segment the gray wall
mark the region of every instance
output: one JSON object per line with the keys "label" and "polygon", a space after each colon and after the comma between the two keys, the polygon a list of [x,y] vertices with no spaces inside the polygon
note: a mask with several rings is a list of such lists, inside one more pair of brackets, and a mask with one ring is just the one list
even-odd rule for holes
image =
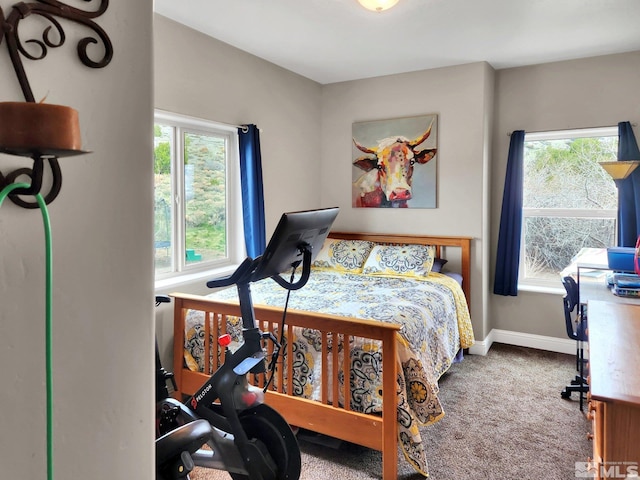
{"label": "gray wall", "polygon": [[[487,245],[483,223],[487,216],[485,178],[488,171],[489,154],[487,137],[491,124],[494,72],[485,62],[327,85],[323,86],[322,117],[322,199],[324,204],[332,203],[342,207],[335,225],[337,229],[374,232],[470,236],[474,238],[472,245],[472,288],[471,315],[476,337],[484,338],[487,332],[485,308],[483,300],[487,286],[483,265]],[[356,209],[351,207],[352,157],[352,122],[415,116],[433,113],[438,114],[437,193],[437,209]]]}
{"label": "gray wall", "polygon": [[155,108],[230,124],[254,123],[259,127],[263,162],[267,225],[268,233],[274,228],[283,210],[318,208],[321,187],[317,179],[320,173],[320,152],[321,148],[320,123],[321,88],[318,84],[156,14],[154,38],[155,58]]}
{"label": "gray wall", "polygon": [[[55,469],[59,478],[153,478],[153,403],[152,220],[152,119],[154,75],[158,108],[234,124],[252,121],[262,128],[268,231],[283,210],[342,205],[336,228],[474,236],[473,311],[475,335],[483,339],[491,328],[563,337],[558,294],[524,293],[515,298],[494,297],[490,292],[508,139],[506,133],[519,128],[531,131],[617,124],[621,120],[639,121],[640,52],[497,71],[479,64],[322,86],[156,16],[156,35],[152,37],[152,0],[112,3],[104,17],[97,20],[114,40],[114,61],[103,70],[91,70],[78,63],[72,38],[83,29],[65,25],[68,43],[39,62],[25,62],[36,98],[78,109],[85,148],[95,153],[61,161],[64,178],[62,193],[50,207],[54,244],[54,329]],[[0,390],[0,463],[7,478],[41,478],[45,471],[44,312],[43,236],[40,215],[5,202],[0,210]],[[350,209],[350,168],[343,163],[349,159],[351,122],[425,114],[440,114],[440,143],[438,209],[419,211],[359,211]],[[2,101],[23,100],[4,46],[0,45]],[[0,156],[0,171],[24,164],[19,158]],[[0,1],[6,15],[14,2]],[[157,65],[152,72],[154,47]]]}
{"label": "gray wall", "polygon": [[[156,107],[233,124],[251,122],[261,126],[268,232],[283,210],[337,205],[341,207],[335,229],[423,234],[464,235],[473,237],[473,257],[471,314],[476,338],[484,341],[493,329],[565,339],[560,309],[560,288],[551,293],[523,292],[513,299],[492,295],[495,250],[509,137],[506,132],[521,128],[531,131],[617,124],[621,120],[639,121],[640,52],[496,71],[484,62],[327,85],[320,85],[156,15]],[[351,128],[353,122],[422,115],[431,113],[439,114],[437,209],[351,209]],[[171,326],[168,316],[160,321],[163,352],[170,353]],[[205,292],[201,284],[180,289]],[[291,185],[287,181],[292,177],[299,179]]]}
{"label": "gray wall", "polygon": [[[531,132],[540,131],[617,125],[620,121],[640,122],[640,51],[625,54],[605,56],[496,71],[496,120],[493,138],[494,152],[492,168],[491,226],[492,234],[491,262],[492,276],[495,263],[495,253],[498,234],[502,196],[509,142],[508,132],[520,129]],[[522,292],[516,297],[504,297],[491,294],[490,302],[491,322],[493,328],[562,338],[566,336],[562,319],[560,294],[563,290],[553,293]],[[640,131],[637,126],[633,128],[636,138],[640,138]]]}
{"label": "gray wall", "polygon": [[[264,175],[265,210],[268,238],[283,212],[321,207],[321,185],[319,181],[321,166],[321,85],[156,14],[154,18],[155,80],[155,108],[234,125],[253,123],[259,127]],[[170,305],[159,310],[157,317],[159,344],[162,358],[167,367],[171,366],[173,325]],[[209,292],[203,280],[165,290],[164,294],[175,291],[204,294]]]}
{"label": "gray wall", "polygon": [[[514,299],[491,296],[488,270],[493,268],[509,130],[521,128],[531,131],[615,124],[621,120],[639,121],[640,52],[498,71],[482,63],[332,85],[324,87],[156,16],[156,36],[152,36],[152,1],[113,2],[99,23],[109,34],[115,46],[114,60],[105,70],[91,70],[78,63],[72,38],[42,61],[25,64],[37,99],[75,107],[80,114],[84,147],[95,153],[61,161],[65,180],[61,195],[50,207],[54,241],[54,337],[55,465],[59,478],[153,478],[153,415],[152,208],[152,37],[156,49],[155,107],[230,123],[253,122],[262,128],[268,230],[272,229],[283,210],[335,205],[344,207],[335,227],[366,230],[467,235],[475,237],[472,312],[476,336],[483,338],[491,328],[563,337],[557,294],[524,293]],[[0,465],[6,478],[42,478],[45,470],[44,317],[44,279],[42,227],[39,212],[22,210],[6,201],[0,210],[0,403]],[[350,171],[343,161],[349,158],[351,122],[355,121],[425,114],[440,114],[439,209],[420,211],[358,211],[350,209]],[[0,57],[2,101],[23,99],[5,52]],[[24,164],[17,158],[0,156],[1,171]],[[13,2],[0,0],[6,15]],[[69,37],[81,27],[64,26]]]}
{"label": "gray wall", "polygon": [[[37,101],[46,96],[46,103],[67,105],[79,110],[83,147],[94,153],[60,160],[64,178],[60,196],[50,205],[53,240],[54,284],[53,313],[54,455],[56,478],[106,480],[131,478],[151,479],[154,471],[153,354],[152,158],[152,0],[111,3],[106,13],[95,21],[109,34],[115,48],[112,63],[104,69],[92,69],[81,65],[76,52],[78,38],[91,32],[72,22],[62,21],[68,39],[63,47],[52,49],[43,61],[23,60]],[[0,209],[0,464],[2,479],[38,479],[46,476],[44,317],[44,236],[40,213],[36,210],[23,210],[6,201]],[[1,101],[23,101],[4,42],[0,45]],[[0,170],[5,173],[12,166],[27,166],[27,161],[1,155]],[[7,16],[16,2],[0,0],[0,5]]]}
{"label": "gray wall", "polygon": [[[487,289],[487,281],[482,264],[486,257],[483,227],[488,194],[484,184],[489,162],[488,138],[493,100],[494,69],[484,63],[322,86],[156,14],[155,33],[155,56],[156,108],[234,124],[247,122],[256,123],[262,130],[261,135],[268,231],[272,228],[282,211],[336,205],[342,207],[334,228],[378,232],[430,233],[445,235],[467,235],[473,237],[472,317],[476,336],[483,339],[486,334],[484,293]],[[439,114],[438,208],[400,211],[351,209],[351,124],[356,121],[420,115],[427,113]],[[170,359],[171,327],[168,308],[159,314],[159,335],[163,358]],[[201,285],[180,288],[198,292],[207,292]]]}

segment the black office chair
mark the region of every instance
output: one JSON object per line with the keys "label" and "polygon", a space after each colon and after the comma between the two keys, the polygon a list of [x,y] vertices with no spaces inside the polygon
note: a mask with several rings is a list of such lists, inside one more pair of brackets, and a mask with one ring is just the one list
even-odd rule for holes
{"label": "black office chair", "polygon": [[567,335],[572,339],[576,341],[576,367],[579,373],[561,392],[561,397],[568,400],[573,392],[578,392],[580,396],[580,410],[583,411],[584,395],[588,390],[588,383],[585,374],[585,370],[586,360],[584,354],[584,343],[588,340],[587,331],[587,317],[585,312],[579,303],[579,294],[578,285],[572,277],[568,276],[561,279],[567,293],[563,298],[564,312]]}

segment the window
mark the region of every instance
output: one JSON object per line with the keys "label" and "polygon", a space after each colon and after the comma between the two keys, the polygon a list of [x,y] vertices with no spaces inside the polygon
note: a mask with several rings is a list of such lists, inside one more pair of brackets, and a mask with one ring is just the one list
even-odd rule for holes
{"label": "window", "polygon": [[618,136],[616,127],[604,128],[536,133],[526,133],[524,148],[523,224],[519,276],[519,285],[560,286],[560,273],[582,247],[601,248],[615,245],[617,225],[617,189],[613,180],[597,162],[617,159]]}
{"label": "window", "polygon": [[241,223],[237,217],[242,214],[235,207],[241,201],[229,192],[239,192],[237,132],[234,127],[164,112],[156,111],[154,127],[155,227],[154,235],[156,279],[204,271],[237,263],[241,242]]}

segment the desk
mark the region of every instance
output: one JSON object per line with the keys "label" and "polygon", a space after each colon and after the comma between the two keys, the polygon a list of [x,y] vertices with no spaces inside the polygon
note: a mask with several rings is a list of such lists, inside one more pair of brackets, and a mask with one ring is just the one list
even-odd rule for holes
{"label": "desk", "polygon": [[609,288],[606,282],[606,276],[610,271],[608,264],[607,249],[583,248],[574,258],[571,264],[562,271],[562,277],[569,275],[576,277],[576,281],[579,287],[579,298],[580,304],[585,305],[591,300],[605,301],[615,303],[640,305],[640,298],[636,297],[622,297],[614,295]]}
{"label": "desk", "polygon": [[593,464],[596,478],[607,477],[606,472],[617,466],[623,472],[631,468],[637,472],[640,464],[640,375],[640,306],[591,300],[588,304],[589,317],[590,379],[589,417],[593,423]]}
{"label": "desk", "polygon": [[583,275],[583,278],[578,280],[579,290],[579,300],[582,305],[589,303],[591,301],[600,301],[618,304],[624,304],[640,306],[640,298],[636,297],[625,297],[614,295],[608,286],[604,277],[600,278],[585,278]]}

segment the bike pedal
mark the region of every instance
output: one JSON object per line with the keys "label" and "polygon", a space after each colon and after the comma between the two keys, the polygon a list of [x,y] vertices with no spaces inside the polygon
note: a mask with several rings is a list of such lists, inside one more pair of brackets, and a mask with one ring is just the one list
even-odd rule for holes
{"label": "bike pedal", "polygon": [[171,478],[178,479],[187,478],[188,474],[193,470],[195,466],[192,457],[188,451],[183,451],[180,456],[180,459],[175,462],[172,466],[170,470]]}

